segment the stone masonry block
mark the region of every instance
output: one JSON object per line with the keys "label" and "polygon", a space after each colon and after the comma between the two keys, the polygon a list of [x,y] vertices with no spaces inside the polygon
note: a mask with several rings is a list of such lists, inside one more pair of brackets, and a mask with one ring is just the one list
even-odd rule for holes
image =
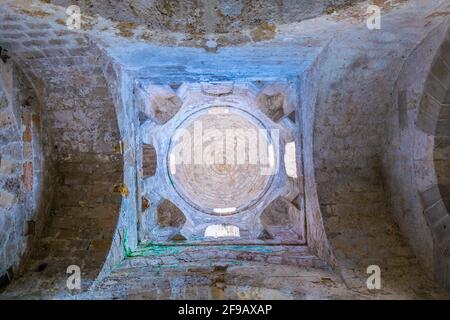
{"label": "stone masonry block", "polygon": [[31,142],[32,140],[31,120],[31,114],[28,112],[24,112],[23,117],[23,124],[24,128],[23,135],[23,141],[26,142]]}
{"label": "stone masonry block", "polygon": [[22,180],[24,184],[25,188],[27,192],[31,192],[33,188],[33,166],[32,162],[27,162],[23,164],[23,171]]}

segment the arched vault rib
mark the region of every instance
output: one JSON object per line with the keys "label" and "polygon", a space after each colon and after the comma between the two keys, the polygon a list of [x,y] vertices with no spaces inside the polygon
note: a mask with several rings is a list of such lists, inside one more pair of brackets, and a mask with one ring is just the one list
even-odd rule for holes
{"label": "arched vault rib", "polygon": [[[55,170],[55,190],[51,216],[42,236],[31,254],[28,271],[40,269],[44,278],[56,278],[64,284],[67,278],[66,270],[69,265],[78,265],[82,270],[83,288],[87,288],[100,272],[110,247],[120,208],[121,196],[113,193],[114,187],[122,182],[123,174],[122,157],[115,147],[120,140],[116,113],[105,77],[103,73],[102,54],[88,37],[78,32],[73,32],[58,24],[45,22],[37,17],[3,12],[0,18],[2,29],[9,31],[0,38],[0,46],[8,49],[8,55],[24,70],[39,96],[46,118],[51,140],[46,142]],[[39,282],[35,284],[37,290],[43,283]],[[22,284],[20,279],[16,285]]]}

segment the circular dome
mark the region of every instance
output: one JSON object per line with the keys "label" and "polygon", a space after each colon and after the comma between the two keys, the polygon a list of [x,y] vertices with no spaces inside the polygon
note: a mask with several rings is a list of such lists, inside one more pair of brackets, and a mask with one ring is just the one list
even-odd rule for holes
{"label": "circular dome", "polygon": [[269,187],[273,177],[266,170],[275,164],[275,157],[269,131],[265,129],[263,123],[249,113],[234,107],[208,107],[188,116],[177,129],[170,142],[167,162],[169,178],[178,194],[193,207],[205,213],[216,215],[228,215],[237,213],[246,209],[255,204],[265,193]]}

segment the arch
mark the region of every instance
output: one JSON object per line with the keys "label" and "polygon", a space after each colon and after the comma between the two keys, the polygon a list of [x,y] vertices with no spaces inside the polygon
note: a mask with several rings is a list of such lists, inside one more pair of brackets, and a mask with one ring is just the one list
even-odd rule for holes
{"label": "arch", "polygon": [[[12,59],[6,62],[0,61],[0,215],[0,234],[0,255],[7,258],[0,261],[0,277],[9,281],[23,270],[27,257],[32,250],[32,245],[41,233],[49,207],[50,200],[48,172],[49,168],[43,161],[45,157],[42,144],[42,138],[47,135],[41,124],[41,105],[34,89],[21,68]],[[8,279],[4,276],[5,271]]]}
{"label": "arch", "polygon": [[[123,157],[116,147],[120,140],[117,115],[107,76],[103,69],[104,55],[88,37],[75,32],[58,32],[57,27],[44,23],[33,26],[57,33],[59,42],[52,46],[46,42],[35,42],[33,53],[25,47],[18,45],[19,39],[6,42],[2,41],[1,45],[8,48],[13,60],[23,71],[24,77],[37,94],[36,99],[42,107],[43,115],[41,120],[49,135],[38,140],[45,141],[45,154],[50,155],[43,164],[53,172],[44,174],[46,179],[53,179],[43,191],[51,195],[52,200],[44,201],[45,209],[52,212],[45,221],[46,228],[37,236],[23,269],[24,274],[22,278],[11,284],[11,290],[22,285],[37,269],[41,274],[42,279],[50,279],[54,283],[64,284],[66,280],[66,270],[69,265],[79,265],[82,269],[82,289],[87,289],[98,276],[110,251],[121,206],[121,196],[113,192],[114,186],[123,182]],[[64,43],[77,43],[84,47],[66,51]],[[26,24],[23,32],[32,32],[33,24]],[[55,63],[65,52],[67,57],[62,64]],[[30,291],[39,290],[41,283],[36,283]],[[46,66],[41,62],[50,59],[54,64]],[[46,52],[47,57],[39,54],[39,50]],[[40,228],[36,220],[36,229]],[[41,72],[46,68],[47,72]]]}
{"label": "arch", "polygon": [[[450,29],[448,29],[446,37],[436,53],[426,79],[417,116],[415,122],[416,128],[427,135],[433,146],[431,150],[433,160],[427,168],[423,168],[434,172],[433,182],[424,190],[420,192],[420,198],[424,211],[424,215],[433,238],[434,248],[434,273],[437,280],[448,288],[450,288],[450,191]],[[416,146],[416,150],[420,147]]]}

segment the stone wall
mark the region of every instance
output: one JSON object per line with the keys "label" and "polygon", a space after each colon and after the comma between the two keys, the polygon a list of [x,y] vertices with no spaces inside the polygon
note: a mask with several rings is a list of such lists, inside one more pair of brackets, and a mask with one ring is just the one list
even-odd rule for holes
{"label": "stone wall", "polygon": [[[439,190],[443,202],[449,212],[450,210],[450,30],[449,28],[446,38],[439,49],[433,62],[428,81],[430,82],[432,77],[438,81],[439,88],[443,89],[442,95],[437,97],[433,102],[428,101],[426,106],[424,101],[422,101],[422,109],[430,109],[434,105],[436,111],[439,110],[435,124],[434,152],[433,156]],[[433,99],[429,97],[428,100]],[[431,94],[427,93],[428,96]]]}
{"label": "stone wall", "polygon": [[51,203],[51,215],[45,229],[37,242],[27,265],[27,271],[40,270],[43,279],[60,277],[64,282],[67,267],[72,264],[80,265],[85,287],[97,276],[109,251],[113,233],[118,217],[121,195],[114,192],[116,186],[122,182],[122,156],[116,148],[120,141],[116,115],[109,89],[103,73],[101,54],[85,35],[68,30],[65,26],[44,22],[41,15],[11,13],[6,10],[0,16],[2,26],[0,45],[9,50],[12,60],[19,64],[39,95],[45,117],[45,126],[52,138],[44,138],[50,153],[48,158],[55,170],[53,174],[54,199]]}
{"label": "stone wall", "polygon": [[[384,15],[382,22],[382,32],[373,32],[363,27],[336,34],[321,58],[322,62],[318,67],[321,72],[319,80],[320,85],[317,97],[314,133],[314,162],[318,196],[327,235],[339,268],[348,286],[355,288],[365,288],[366,268],[371,265],[378,265],[381,269],[384,285],[395,287],[398,279],[425,275],[420,269],[412,269],[418,262],[415,255],[402,235],[391,213],[385,179],[386,172],[383,166],[383,142],[389,124],[385,124],[385,116],[390,104],[392,88],[407,56],[413,51],[418,39],[423,38],[432,28],[431,21],[424,30],[423,23],[409,23],[413,20],[401,19],[406,12]],[[395,26],[408,22],[408,32],[399,39],[395,33]],[[410,13],[419,11],[418,7],[409,7]],[[411,181],[402,180],[402,185],[410,185]],[[422,238],[418,235],[414,241],[420,242]],[[359,39],[350,44],[348,39]],[[403,201],[408,201],[408,196],[402,196]]]}
{"label": "stone wall", "polygon": [[[450,70],[441,59],[448,56],[448,24],[443,23],[426,36],[410,55],[404,65],[397,81],[387,119],[387,136],[384,163],[387,190],[393,214],[424,266],[438,278],[440,283],[448,286],[448,254],[446,248],[450,234],[446,228],[450,220],[445,202],[448,185],[448,146],[446,134],[449,127],[445,103],[441,107],[439,102],[445,98],[445,89],[449,88],[448,76]],[[441,97],[437,93],[442,92]]]}
{"label": "stone wall", "polygon": [[[260,25],[264,20],[273,23],[290,23],[300,21],[326,13],[330,13],[339,8],[347,7],[362,0],[326,0],[304,1],[276,1],[266,0],[262,1],[226,0],[191,0],[179,1],[167,0],[145,1],[122,1],[113,6],[107,1],[98,1],[83,0],[77,2],[84,14],[93,15],[100,14],[102,17],[120,21],[123,26],[144,25],[154,29],[168,30],[196,34],[237,32]],[[51,0],[50,3],[67,7],[74,2],[66,0]]]}
{"label": "stone wall", "polygon": [[113,104],[117,115],[118,127],[120,134],[120,148],[123,158],[123,171],[122,186],[127,193],[122,198],[118,221],[112,236],[112,244],[101,271],[99,275],[97,284],[117,266],[138,244],[138,220],[137,213],[142,200],[137,197],[138,190],[136,158],[139,154],[136,147],[136,138],[135,134],[139,125],[139,121],[134,108],[134,96],[133,98],[134,79],[127,74],[119,63],[113,59],[109,58],[105,51],[102,51],[102,67],[111,95]]}
{"label": "stone wall", "polygon": [[296,123],[298,122],[301,145],[303,152],[303,159],[304,183],[305,205],[307,240],[308,246],[313,253],[331,265],[336,267],[337,263],[334,255],[325,230],[318,194],[314,164],[313,151],[314,153],[314,133],[318,87],[318,82],[321,76],[319,67],[323,62],[322,58],[328,50],[326,46],[313,65],[303,75],[299,83],[299,90],[301,105],[301,110],[298,109]]}
{"label": "stone wall", "polygon": [[48,134],[43,128],[41,121],[42,117],[40,104],[29,82],[21,71],[9,60],[5,63],[0,61],[0,204],[0,276],[5,283],[12,278],[14,274],[18,274],[23,264],[23,260],[29,252],[32,244],[39,235],[43,227],[51,198],[51,190],[48,186],[50,179],[48,170],[51,164],[45,164],[45,155],[41,139],[48,139]]}
{"label": "stone wall", "polygon": [[[363,25],[364,11],[356,13],[356,20],[340,22],[337,15],[282,28],[276,33],[267,24],[259,39],[242,46],[219,48],[217,52],[205,51],[200,40],[188,36],[190,43],[176,42],[190,47],[167,47],[124,40],[134,34],[133,22],[127,24],[99,19],[84,17],[83,31],[70,31],[64,25],[65,9],[34,1],[2,7],[0,15],[0,46],[8,48],[11,59],[25,71],[11,87],[19,89],[17,99],[3,84],[0,99],[2,113],[0,179],[0,231],[0,253],[11,255],[1,260],[12,264],[14,271],[26,249],[27,233],[39,238],[27,269],[29,278],[23,280],[27,288],[37,280],[35,290],[39,293],[57,283],[58,290],[65,289],[66,267],[74,263],[82,268],[83,285],[86,289],[98,275],[104,276],[138,245],[138,209],[142,204],[137,181],[139,156],[136,133],[139,125],[133,98],[135,80],[143,77],[164,82],[181,82],[187,71],[191,81],[215,81],[285,77],[299,80],[303,108],[297,114],[297,125],[303,126],[303,143],[308,244],[314,253],[337,266],[349,287],[365,288],[366,268],[371,264],[379,265],[395,287],[397,277],[408,277],[404,283],[416,283],[423,275],[415,257],[402,237],[392,216],[391,211],[421,260],[429,268],[432,239],[418,206],[414,214],[400,208],[408,207],[410,201],[430,201],[447,184],[434,182],[429,189],[406,191],[400,186],[410,186],[414,165],[403,166],[413,150],[406,147],[398,153],[397,125],[405,135],[411,123],[408,104],[391,105],[391,94],[398,74],[416,45],[443,17],[432,13],[439,0],[410,1],[383,17],[383,31],[370,31]],[[34,212],[46,212],[48,208],[33,204],[45,183],[46,170],[51,170],[53,178],[48,191],[56,197],[45,202],[52,211],[41,236],[42,219],[34,219]],[[438,140],[434,160],[440,161],[447,149],[444,140]],[[426,158],[427,167],[422,172],[425,182],[434,165],[432,158]],[[406,87],[393,94],[395,99],[411,99]],[[422,135],[417,141],[428,151],[433,139]],[[50,135],[34,140],[40,122]],[[43,164],[36,141],[44,141],[45,160]],[[297,14],[295,9],[285,15],[274,22],[290,21],[288,16]],[[446,131],[448,120],[442,112],[441,129]],[[446,165],[441,169],[440,182],[447,180]],[[37,100],[45,116],[36,117]],[[31,85],[39,95],[28,100]],[[445,219],[436,229],[441,231],[447,224]],[[390,124],[393,128],[386,140],[386,130]],[[261,7],[261,15],[272,15]],[[10,268],[9,264],[0,267],[2,272]],[[164,36],[155,41],[165,44]],[[446,232],[436,233],[446,239]],[[247,22],[256,26],[262,21]]]}

